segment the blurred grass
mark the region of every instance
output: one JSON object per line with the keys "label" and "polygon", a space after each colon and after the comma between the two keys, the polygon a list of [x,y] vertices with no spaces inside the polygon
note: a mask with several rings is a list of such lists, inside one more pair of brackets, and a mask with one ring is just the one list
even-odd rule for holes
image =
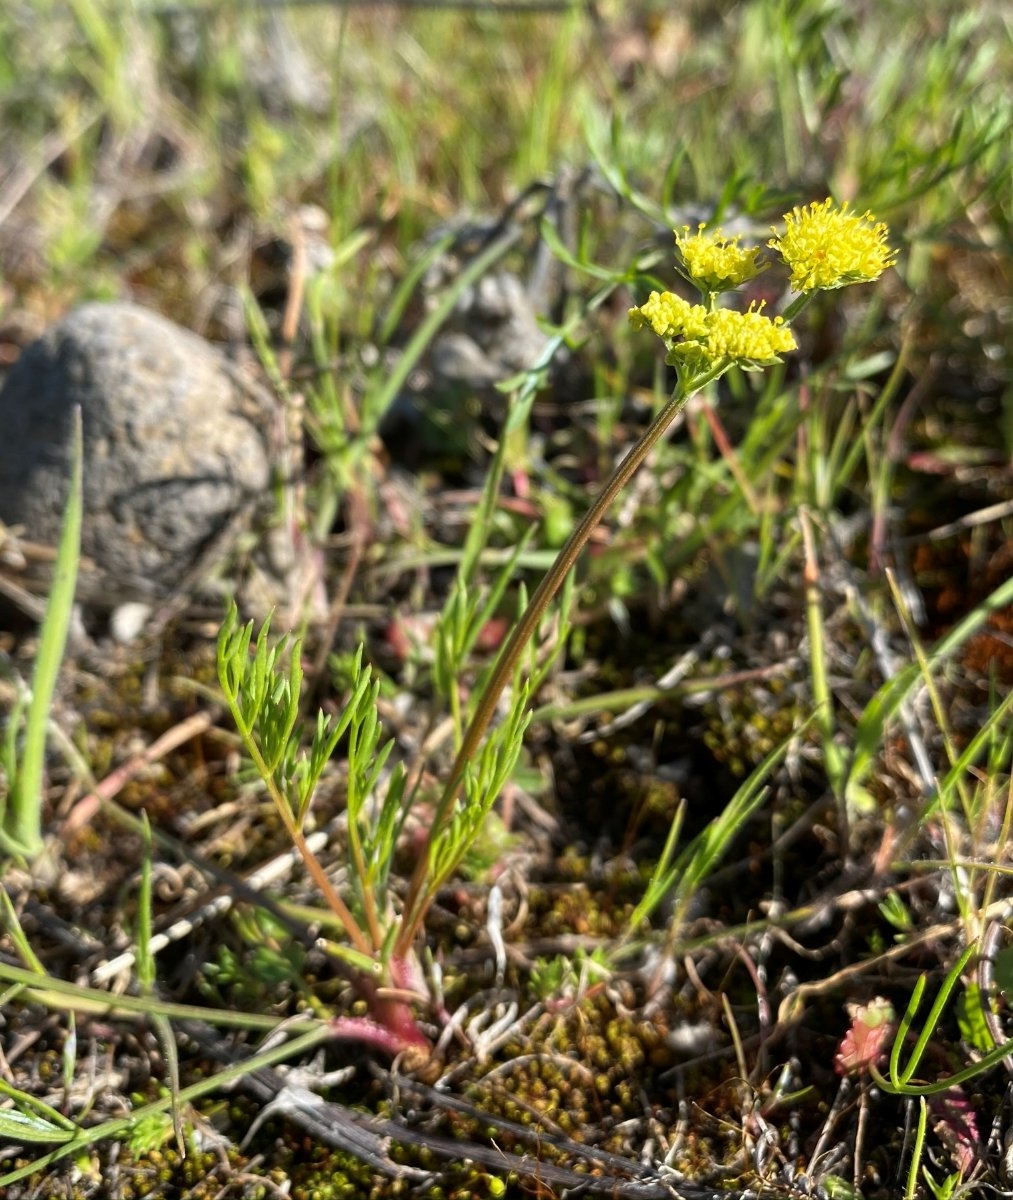
{"label": "blurred grass", "polygon": [[[470,13],[314,5],[267,13],[239,4],[172,9],[173,17],[151,17],[143,4],[44,1],[6,6],[0,17],[0,111],[5,127],[5,213],[21,172],[33,178],[16,209],[21,220],[38,221],[36,250],[88,295],[90,276],[117,267],[117,236],[129,233],[134,254],[151,253],[138,235],[156,233],[192,268],[181,289],[207,283],[199,267],[220,268],[222,229],[244,219],[280,232],[293,204],[317,203],[327,210],[334,245],[366,226],[375,236],[359,257],[361,270],[381,249],[397,257],[432,225],[459,212],[495,209],[531,179],[588,161],[588,142],[606,145],[614,163],[649,195],[679,204],[732,205],[769,217],[771,194],[789,203],[830,192],[857,197],[925,249],[973,221],[1001,219],[1011,111],[1008,33],[994,4],[963,13],[954,7],[762,1],[751,5],[598,5],[595,20],[578,4],[566,15],[499,15],[491,4]],[[915,255],[904,269],[923,271],[924,255]]]}

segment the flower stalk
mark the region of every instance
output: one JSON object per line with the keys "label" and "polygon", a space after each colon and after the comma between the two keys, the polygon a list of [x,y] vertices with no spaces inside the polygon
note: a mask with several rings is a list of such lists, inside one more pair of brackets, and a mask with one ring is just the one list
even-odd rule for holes
{"label": "flower stalk", "polygon": [[[240,627],[233,607],[219,638],[219,678],[241,736],[309,870],[344,931],[349,945],[328,947],[354,974],[371,1013],[362,1030],[364,1041],[417,1055],[429,1046],[411,1007],[421,988],[414,944],[440,886],[454,871],[516,763],[527,721],[532,679],[520,681],[504,721],[493,725],[501,699],[509,684],[520,680],[522,656],[599,523],[693,396],[736,366],[750,372],[770,366],[797,347],[790,325],[815,292],[874,279],[896,260],[885,240],[885,226],[826,201],[785,215],[786,232],[767,243],[787,262],[796,293],[780,316],[767,317],[761,304],[743,311],[721,305],[720,298],[767,269],[760,247],[747,247],[719,230],[676,233],[681,271],[699,292],[701,303],[692,304],[674,293],[654,291],[628,314],[634,328],[649,327],[662,340],[677,380],[671,397],[615,469],[566,541],[512,629],[482,687],[441,792],[403,901],[389,891],[390,868],[411,800],[402,766],[391,771],[382,802],[374,794],[393,743],[381,744],[376,705],[379,687],[359,652],[351,666],[350,700],[336,721],[320,716],[309,753],[301,750],[297,723],[301,673],[298,642],[290,651],[287,670],[279,670],[264,627],[253,646],[252,626]],[[349,901],[338,893],[307,845],[301,831],[320,775],[338,741],[348,733]],[[456,596],[460,621],[470,622],[462,592]]]}
{"label": "flower stalk", "polygon": [[[519,660],[551,602],[609,508],[683,409],[690,397],[723,371],[717,371],[691,379],[678,388],[639,440],[617,467],[583,518],[570,535],[537,588],[503,646],[492,671],[485,684],[450,771],[434,815],[428,840],[431,845],[444,826],[459,796],[467,766],[474,758],[491,722],[501,695],[514,674]],[[426,886],[429,870],[428,856],[424,853],[419,858],[410,883],[401,926],[395,946],[395,954],[404,954],[412,944],[434,897]]]}
{"label": "flower stalk", "polygon": [[740,236],[727,238],[721,229],[709,231],[701,224],[693,235],[687,226],[674,234],[684,276],[697,288],[704,303],[693,305],[671,292],[652,292],[646,303],[629,311],[634,327],[650,326],[667,346],[666,361],[677,369],[677,382],[672,397],[619,465],[562,547],[506,641],[485,684],[438,801],[425,848],[413,871],[395,944],[395,955],[407,955],[434,899],[429,851],[446,827],[459,801],[466,770],[478,753],[503,694],[548,607],[609,508],[692,397],[735,366],[754,371],[781,361],[780,356],[797,348],[788,323],[807,305],[812,292],[875,279],[897,259],[885,242],[886,226],[849,213],[847,203],[837,210],[830,199],[785,215],[786,232],[768,243],[792,269],[792,283],[799,291],[782,316],[767,318],[760,306],[741,312],[719,306],[720,294],[738,288],[768,268],[760,247],[742,247]]}

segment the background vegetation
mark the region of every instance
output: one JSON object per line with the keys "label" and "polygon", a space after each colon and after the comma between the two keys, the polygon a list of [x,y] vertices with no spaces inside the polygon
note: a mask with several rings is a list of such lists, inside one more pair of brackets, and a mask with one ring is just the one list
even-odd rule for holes
{"label": "background vegetation", "polygon": [[[751,4],[285,5],[9,1],[0,19],[0,363],[84,298],[132,298],[257,361],[289,419],[293,470],[280,478],[264,523],[293,522],[321,565],[315,594],[283,597],[275,627],[305,628],[302,710],[342,713],[361,641],[394,757],[421,788],[401,835],[391,894],[403,898],[441,770],[446,772],[476,680],[570,524],[672,387],[654,341],[627,328],[626,308],[675,279],[671,229],[711,218],[761,239],[791,206],[834,195],[888,222],[900,262],[879,284],[825,297],[804,316],[802,352],[773,373],[728,377],[692,407],[581,561],[558,659],[545,670],[523,754],[494,812],[427,917],[412,1005],[431,1054],[393,1061],[374,1040],[332,1036],[365,1002],[314,937],[334,926],[314,887],[284,856],[292,844],[225,715],[214,664],[224,599],[196,596],[161,632],[124,647],[101,635],[68,651],[50,726],[46,854],[4,866],[1,1182],[9,1195],[550,1195],[575,1187],[642,1196],[728,1189],[937,1196],[1009,1186],[1008,977],[1013,396],[1010,377],[1013,49],[1004,6],[762,0]],[[489,270],[520,279],[556,352],[498,389],[468,380],[450,388],[432,358],[443,323],[468,321],[463,271],[493,245]],[[308,836],[338,887],[347,885],[347,747],[340,744],[320,781]],[[472,554],[474,594],[495,599],[448,673],[435,630],[451,628],[455,569]],[[4,618],[5,708],[15,714],[37,652],[35,624],[12,604]],[[18,724],[10,717],[6,769],[16,769]],[[775,303],[784,281],[770,275],[756,294]],[[518,416],[493,461],[509,400]],[[284,1018],[294,1023],[281,1047],[267,1035]],[[503,482],[481,494],[494,460]]]}

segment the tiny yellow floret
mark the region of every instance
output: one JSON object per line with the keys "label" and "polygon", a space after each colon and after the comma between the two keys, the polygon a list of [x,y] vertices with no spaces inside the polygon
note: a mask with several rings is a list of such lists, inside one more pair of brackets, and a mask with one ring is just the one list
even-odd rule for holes
{"label": "tiny yellow floret", "polygon": [[896,262],[896,253],[886,243],[888,231],[886,223],[876,222],[869,211],[860,216],[848,211],[847,201],[837,209],[829,197],[825,202],[795,208],[784,217],[785,232],[769,241],[768,245],[780,254],[791,271],[791,287],[799,293],[833,289],[856,283],[873,281]]}
{"label": "tiny yellow floret", "polygon": [[684,226],[681,234],[676,230],[675,238],[687,275],[702,291],[713,294],[733,289],[754,278],[768,266],[757,257],[762,253],[760,246],[741,247],[741,234],[728,239],[721,229],[705,232],[705,225],[701,223],[696,234],[691,234],[689,226]]}

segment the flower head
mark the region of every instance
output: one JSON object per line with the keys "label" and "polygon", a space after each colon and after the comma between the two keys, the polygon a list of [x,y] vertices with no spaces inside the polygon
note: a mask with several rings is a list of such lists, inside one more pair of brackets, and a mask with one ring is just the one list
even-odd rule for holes
{"label": "flower head", "polygon": [[778,251],[791,270],[791,287],[799,292],[834,289],[856,283],[873,281],[896,262],[896,253],[886,244],[887,226],[881,222],[876,223],[869,211],[860,216],[849,212],[847,201],[837,209],[829,198],[824,202],[795,208],[785,216],[785,233],[768,241],[768,245]]}
{"label": "flower head", "polygon": [[648,324],[665,343],[668,350],[667,361],[693,374],[707,373],[737,364],[747,369],[780,361],[780,355],[797,348],[789,327],[779,318],[771,319],[752,307],[744,313],[729,309],[709,310],[701,305],[692,305],[671,293],[652,292],[646,304],[630,310],[630,321],[636,328]]}
{"label": "flower head", "polygon": [[711,313],[706,343],[708,357],[715,362],[725,358],[743,365],[765,365],[780,361],[780,354],[796,350],[796,343],[792,333],[781,317],[769,318],[762,315],[762,304],[755,309],[751,306],[745,313],[727,309],[718,309]]}
{"label": "flower head", "polygon": [[647,301],[641,307],[629,309],[630,321],[636,329],[648,324],[659,337],[668,342],[683,336],[700,337],[706,333],[708,310],[700,305],[692,305],[680,297],[670,292],[659,293],[653,290]]}
{"label": "flower head", "polygon": [[691,235],[689,226],[683,226],[682,234],[676,231],[675,238],[687,275],[694,284],[707,293],[716,293],[730,290],[757,276],[768,264],[758,260],[762,248],[740,246],[741,234],[728,239],[720,228],[710,232],[704,232],[706,226],[701,222],[696,233]]}

